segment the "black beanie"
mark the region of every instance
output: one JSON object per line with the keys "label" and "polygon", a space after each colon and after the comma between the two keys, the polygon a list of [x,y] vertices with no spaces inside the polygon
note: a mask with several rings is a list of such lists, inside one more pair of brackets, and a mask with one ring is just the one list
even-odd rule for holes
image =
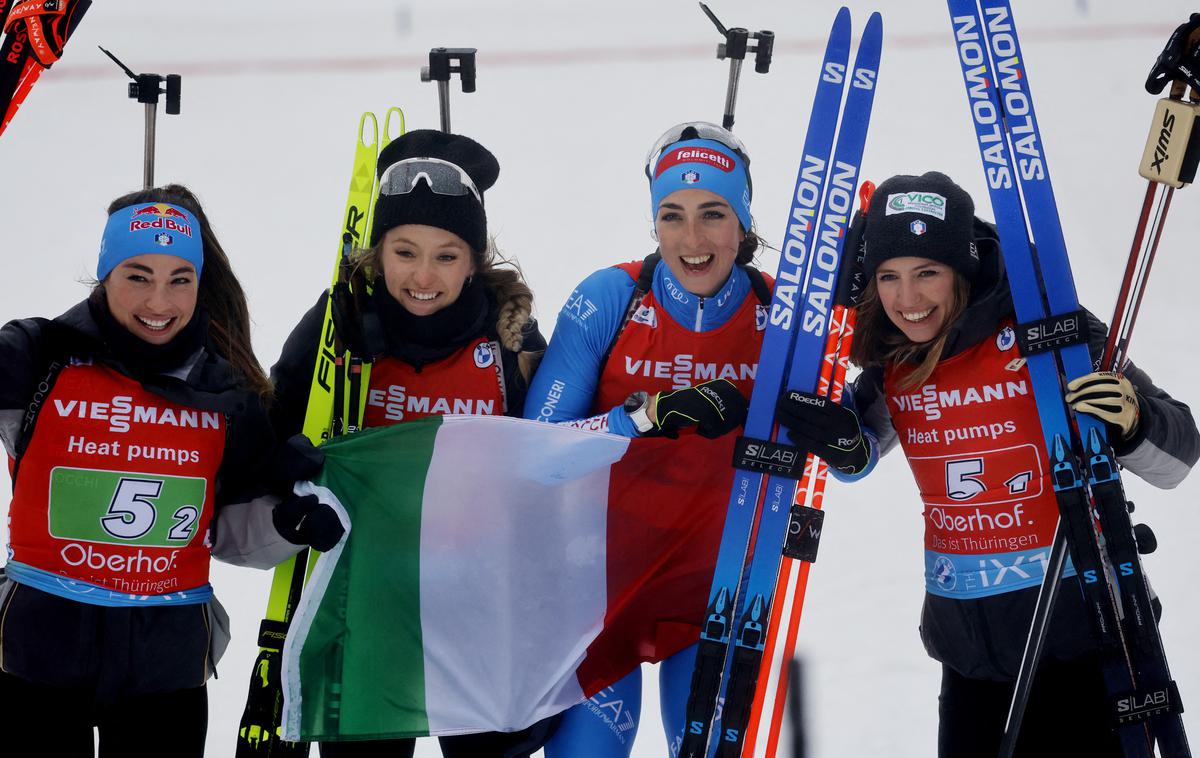
{"label": "black beanie", "polygon": [[920,176],[900,175],[889,178],[879,185],[872,196],[866,218],[863,241],[865,252],[864,265],[867,276],[872,278],[878,266],[887,259],[908,256],[926,258],[947,265],[971,281],[979,267],[979,257],[973,234],[974,206],[971,196],[943,173],[928,172]]}
{"label": "black beanie", "polygon": [[[370,238],[372,248],[378,244],[388,230],[403,224],[418,224],[440,228],[458,235],[475,251],[485,251],[487,244],[487,230],[486,215],[482,203],[471,193],[456,196],[435,194],[426,181],[420,181],[409,193],[397,195],[386,195],[381,192],[375,205]],[[481,145],[468,137],[431,130],[416,130],[405,134],[388,144],[380,153],[377,163],[377,177],[381,178],[389,167],[405,159],[420,158],[433,158],[451,163],[465,170],[482,197],[498,178],[499,165],[493,154]]]}

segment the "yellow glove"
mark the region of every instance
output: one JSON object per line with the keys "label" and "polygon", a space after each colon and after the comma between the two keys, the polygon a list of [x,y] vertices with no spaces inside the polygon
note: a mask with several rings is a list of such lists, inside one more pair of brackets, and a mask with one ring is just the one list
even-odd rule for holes
{"label": "yellow glove", "polygon": [[1139,404],[1136,391],[1131,382],[1120,373],[1106,371],[1091,373],[1077,378],[1066,385],[1069,391],[1064,400],[1077,412],[1088,413],[1120,430],[1122,439],[1129,439],[1137,429],[1139,418]]}

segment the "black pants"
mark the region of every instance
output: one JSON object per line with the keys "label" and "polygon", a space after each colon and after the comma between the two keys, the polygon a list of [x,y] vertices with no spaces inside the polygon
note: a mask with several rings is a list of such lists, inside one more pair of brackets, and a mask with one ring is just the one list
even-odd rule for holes
{"label": "black pants", "polygon": [[[1038,758],[1053,756],[1087,756],[1091,758],[1123,758],[1120,743],[1108,724],[1106,691],[1100,668],[1093,659],[1070,663],[1047,661],[1040,665],[1023,719],[1015,754],[1019,758]],[[944,665],[939,704],[939,758],[988,758],[998,755],[1014,687],[1014,683],[967,679]]]}
{"label": "black pants", "polygon": [[[527,758],[542,747],[552,735],[560,720],[561,716],[555,716],[536,723],[527,729],[512,733],[487,733],[437,738],[444,758]],[[415,748],[415,739],[330,743],[320,743],[320,758],[412,758]]]}
{"label": "black pants", "polygon": [[169,755],[178,758],[203,758],[207,726],[207,696],[205,687],[134,697],[120,698],[110,703],[96,704],[92,691],[44,687],[0,671],[0,730],[6,745],[37,745],[34,754],[70,758],[94,758],[95,730],[99,731],[99,758],[134,758]]}

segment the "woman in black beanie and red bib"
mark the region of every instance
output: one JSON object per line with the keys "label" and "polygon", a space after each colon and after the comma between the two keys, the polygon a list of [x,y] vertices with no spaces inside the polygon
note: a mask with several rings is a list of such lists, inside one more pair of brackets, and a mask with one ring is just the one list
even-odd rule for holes
{"label": "woman in black beanie and red bib", "polygon": [[[336,313],[334,323],[342,339],[362,354],[373,356],[363,426],[376,427],[447,413],[521,416],[528,382],[546,345],[531,314],[532,294],[515,267],[498,267],[496,253],[489,243],[483,193],[497,181],[499,163],[485,147],[466,137],[428,129],[405,134],[385,147],[378,159],[380,194],[374,210],[370,249],[359,253],[355,276],[359,287],[371,284],[372,294],[363,313]],[[277,393],[272,419],[279,434],[286,437],[301,430],[328,295],[323,295],[289,337],[272,374]],[[545,721],[521,732],[440,737],[443,755],[478,758],[527,756],[541,747],[554,720]],[[413,755],[414,739],[321,744],[323,757]]]}
{"label": "woman in black beanie and red bib", "polygon": [[[920,630],[928,654],[941,663],[939,757],[968,758],[997,754],[1034,607],[1053,539],[1058,511],[1045,444],[1027,367],[1017,351],[1013,300],[994,227],[975,217],[972,198],[943,174],[932,172],[919,176],[895,176],[879,185],[870,201],[861,235],[868,285],[860,302],[851,359],[865,370],[853,384],[853,410],[815,397],[779,400],[779,418],[795,444],[835,462],[853,459],[854,466],[835,468],[834,475],[848,481],[867,475],[880,455],[901,444],[925,506],[925,598]],[[1078,579],[1068,563],[1017,745],[1017,756],[1065,755],[1120,756],[1124,753],[1108,724],[1106,691]],[[1200,435],[1188,407],[1154,385],[1146,373],[1128,362],[1118,372],[1098,371],[1068,383],[1067,403],[1106,422],[1119,463],[1160,489],[1177,486],[1200,456]],[[1108,329],[1089,314],[1089,349],[1098,363]]]}

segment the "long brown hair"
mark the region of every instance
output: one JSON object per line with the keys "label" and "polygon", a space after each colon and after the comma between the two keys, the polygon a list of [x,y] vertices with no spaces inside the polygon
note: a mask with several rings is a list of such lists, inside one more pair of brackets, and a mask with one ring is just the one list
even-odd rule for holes
{"label": "long brown hair", "polygon": [[951,303],[938,334],[930,341],[922,343],[911,342],[891,321],[884,309],[879,296],[876,281],[873,277],[868,281],[857,307],[857,318],[850,356],[852,362],[861,367],[915,364],[915,368],[900,379],[900,389],[908,389],[924,383],[932,373],[941,358],[950,332],[967,307],[971,288],[965,277],[954,271],[955,281]]}
{"label": "long brown hair", "polygon": [[[515,260],[507,258],[500,253],[493,238],[489,238],[487,247],[484,251],[471,250],[471,256],[475,271],[473,275],[479,277],[499,308],[496,329],[502,345],[514,353],[520,353],[523,340],[523,328],[531,319],[533,304],[533,293],[524,280],[519,264]],[[355,264],[353,276],[360,283],[372,283],[384,273],[380,260],[383,244],[382,237],[376,245],[368,249],[359,249],[354,252]]]}
{"label": "long brown hair", "polygon": [[[131,205],[142,203],[167,203],[183,207],[195,215],[200,226],[204,260],[198,290],[198,304],[204,307],[209,317],[208,339],[213,348],[228,361],[251,389],[264,398],[268,398],[272,390],[270,382],[252,350],[249,312],[244,291],[233,271],[229,259],[217,239],[196,195],[187,188],[177,183],[131,192],[115,199],[108,207],[109,214]],[[104,288],[101,281],[96,287]]]}
{"label": "long brown hair", "polygon": [[755,230],[751,229],[746,232],[744,237],[738,247],[735,263],[739,265],[750,265],[760,248],[768,247],[764,241],[758,236]]}

